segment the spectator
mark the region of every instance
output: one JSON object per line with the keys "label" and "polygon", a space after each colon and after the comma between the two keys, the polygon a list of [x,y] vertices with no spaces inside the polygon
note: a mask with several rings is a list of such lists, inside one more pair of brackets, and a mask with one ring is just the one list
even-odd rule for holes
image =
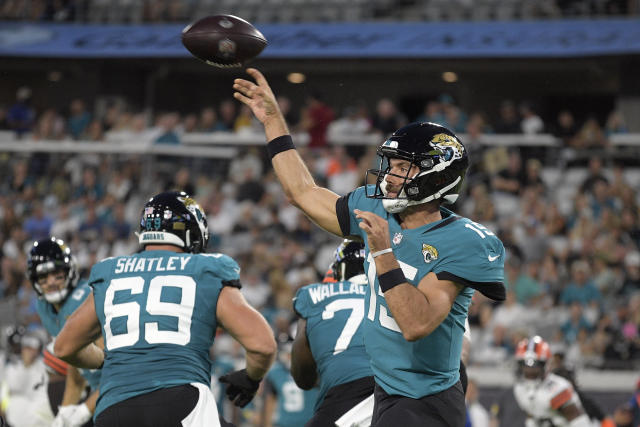
{"label": "spectator", "polygon": [[517,302],[526,306],[532,306],[539,298],[542,294],[542,290],[540,285],[533,276],[529,274],[527,265],[522,265],[520,260],[514,258],[506,260],[505,267],[505,283],[508,289],[514,292]]}
{"label": "spectator", "polygon": [[507,168],[499,172],[492,180],[492,186],[494,190],[499,191],[516,196],[520,193],[526,180],[526,174],[522,167],[522,160],[519,152],[516,148],[509,151]]}
{"label": "spectator", "polygon": [[510,100],[506,100],[501,103],[499,113],[499,118],[494,128],[496,133],[501,134],[518,134],[522,132],[520,123],[514,103]]}
{"label": "spectator", "polygon": [[[574,303],[578,303],[584,307],[592,307],[597,310],[599,306],[601,299],[600,293],[590,278],[590,268],[588,263],[582,259],[578,259],[571,264],[571,277],[572,281],[565,287],[560,297],[560,303],[566,306],[570,306]],[[593,319],[594,316],[588,316]]]}
{"label": "spectator", "polygon": [[628,132],[628,129],[625,123],[624,117],[622,115],[618,110],[613,110],[608,116],[606,121],[605,128],[605,133],[607,137],[617,134],[623,134]]}
{"label": "spectator", "polygon": [[608,185],[609,181],[608,178],[604,175],[603,166],[602,160],[600,156],[594,156],[589,159],[588,168],[588,174],[580,186],[580,192],[585,193],[591,193],[596,182],[600,182],[601,181]]}
{"label": "spectator", "polygon": [[296,111],[291,107],[291,102],[289,98],[285,96],[278,96],[277,100],[280,110],[285,118],[287,122],[294,129],[298,127],[300,118]]}
{"label": "spectator", "polygon": [[180,145],[180,139],[177,131],[177,127],[179,123],[180,118],[178,113],[174,112],[172,113],[168,113],[160,117],[158,121],[158,124],[161,130],[160,135],[156,137],[154,143],[157,144]]}
{"label": "spectator", "polygon": [[35,112],[31,106],[31,96],[32,92],[29,87],[23,86],[18,89],[16,95],[16,103],[9,108],[7,115],[7,122],[10,128],[15,131],[18,137],[20,137],[25,133],[31,131],[35,122]]}
{"label": "spectator", "polygon": [[364,117],[360,116],[358,109],[354,106],[349,106],[344,109],[343,116],[331,122],[328,128],[328,136],[330,140],[335,140],[342,137],[357,136],[362,136],[368,133],[371,128],[371,123]]}
{"label": "spectator", "polygon": [[576,138],[576,148],[602,148],[606,147],[608,143],[603,130],[598,121],[594,116],[590,116],[581,127]]}
{"label": "spectator", "polygon": [[575,139],[579,129],[575,121],[573,114],[568,110],[564,109],[558,113],[557,120],[552,132],[555,137],[562,139],[564,147],[572,147],[576,145]]}
{"label": "spectator", "polygon": [[425,106],[423,113],[417,117],[416,121],[425,122],[430,122],[442,125],[444,126],[446,118],[441,105],[439,101],[433,100],[428,102]]}
{"label": "spectator", "polygon": [[565,341],[569,344],[573,344],[582,330],[590,331],[592,327],[590,323],[583,314],[583,310],[582,306],[579,302],[575,302],[570,305],[570,315],[568,320],[562,325],[561,329],[563,333]]}
{"label": "spectator", "polygon": [[69,132],[73,139],[78,140],[85,132],[91,122],[91,114],[86,109],[84,101],[80,99],[74,99],[70,105],[70,116],[68,122],[68,126]]}
{"label": "spectator", "polygon": [[395,103],[391,99],[383,98],[377,102],[375,114],[372,121],[372,127],[376,130],[382,133],[384,138],[388,137],[390,135],[397,129],[403,126],[407,121],[405,116],[397,110]]}
{"label": "spectator", "polygon": [[198,123],[198,118],[196,114],[190,113],[184,117],[181,127],[181,132],[179,133],[192,133],[197,131]]}
{"label": "spectator", "polygon": [[302,120],[300,125],[303,131],[308,132],[310,139],[309,147],[314,148],[325,147],[327,144],[327,130],[334,117],[334,112],[322,99],[321,95],[317,93],[313,93],[307,98],[305,108],[303,109]]}
{"label": "spectator", "polygon": [[522,133],[526,135],[530,135],[542,133],[544,130],[544,123],[540,117],[534,112],[530,104],[526,103],[522,103],[520,106],[520,112],[522,118],[520,124]]}
{"label": "spectator", "polygon": [[220,131],[226,131],[230,132],[234,130],[234,127],[237,115],[237,109],[235,101],[229,99],[225,99],[220,105],[220,115],[219,119],[216,124],[215,130]]}
{"label": "spectator", "polygon": [[214,108],[210,107],[206,107],[201,110],[199,122],[197,128],[199,132],[212,132],[217,130],[217,114]]}
{"label": "spectator", "polygon": [[34,202],[31,215],[25,220],[23,227],[28,239],[33,240],[39,240],[48,237],[54,220],[49,215],[45,213],[42,203],[39,200]]}

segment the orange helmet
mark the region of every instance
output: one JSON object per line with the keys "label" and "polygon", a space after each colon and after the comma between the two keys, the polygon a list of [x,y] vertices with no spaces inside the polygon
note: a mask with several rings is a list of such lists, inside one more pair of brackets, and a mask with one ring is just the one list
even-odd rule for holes
{"label": "orange helmet", "polygon": [[546,364],[551,357],[551,351],[548,343],[539,336],[535,336],[531,338],[526,338],[520,341],[517,346],[515,356],[518,363],[518,373],[530,379],[544,377]]}

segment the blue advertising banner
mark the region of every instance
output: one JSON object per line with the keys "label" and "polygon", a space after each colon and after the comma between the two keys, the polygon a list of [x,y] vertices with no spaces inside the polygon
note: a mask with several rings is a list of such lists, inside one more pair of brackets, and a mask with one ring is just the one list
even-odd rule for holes
{"label": "blue advertising banner", "polygon": [[[260,57],[269,58],[454,58],[563,57],[640,54],[640,19],[602,19],[598,20],[572,20],[499,22],[396,23],[341,23],[273,24],[256,25],[270,42]],[[97,25],[0,22],[0,56],[29,57],[166,57],[190,57],[179,40],[184,25],[168,24],[126,25]]]}

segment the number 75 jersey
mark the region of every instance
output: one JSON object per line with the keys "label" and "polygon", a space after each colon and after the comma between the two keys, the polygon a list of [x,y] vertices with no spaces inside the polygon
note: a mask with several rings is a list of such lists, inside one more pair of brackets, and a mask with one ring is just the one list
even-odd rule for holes
{"label": "number 75 jersey", "polygon": [[88,284],[93,288],[96,312],[102,328],[106,354],[96,414],[108,407],[123,400],[163,388],[196,382],[209,386],[211,366],[209,354],[217,326],[216,309],[219,295],[224,285],[238,282],[240,268],[232,258],[221,254],[192,254],[167,251],[144,251],[133,255],[106,259],[93,266]]}
{"label": "number 75 jersey", "polygon": [[[442,219],[414,229],[403,229],[396,216],[386,212],[380,199],[365,198],[365,187],[360,187],[337,201],[336,210],[343,235],[358,235],[364,240],[367,256],[365,267],[369,284],[365,298],[364,341],[376,382],[389,394],[400,395],[416,399],[448,389],[459,380],[459,364],[466,318],[474,289],[493,299],[504,300],[505,290],[503,285],[505,252],[501,241],[487,228],[441,207]],[[449,280],[463,286],[447,316],[437,328],[428,335],[414,342],[405,340],[399,327],[393,317],[379,286],[375,263],[371,256],[366,233],[358,226],[359,220],[355,218],[354,209],[372,212],[388,221],[391,247],[408,283],[416,287],[426,275],[432,272],[441,280]]]}

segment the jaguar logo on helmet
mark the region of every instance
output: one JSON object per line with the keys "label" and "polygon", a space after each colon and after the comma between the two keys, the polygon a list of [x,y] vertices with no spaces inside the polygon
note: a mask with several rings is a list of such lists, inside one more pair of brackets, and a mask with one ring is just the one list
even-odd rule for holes
{"label": "jaguar logo on helmet", "polygon": [[462,144],[454,137],[445,133],[441,133],[434,136],[431,141],[431,145],[435,148],[440,148],[443,152],[452,154],[445,160],[458,159],[462,158],[464,152],[464,148]]}
{"label": "jaguar logo on helmet", "polygon": [[428,244],[423,243],[422,248],[423,260],[424,258],[425,263],[429,263],[437,259],[438,257],[438,252],[436,248]]}

